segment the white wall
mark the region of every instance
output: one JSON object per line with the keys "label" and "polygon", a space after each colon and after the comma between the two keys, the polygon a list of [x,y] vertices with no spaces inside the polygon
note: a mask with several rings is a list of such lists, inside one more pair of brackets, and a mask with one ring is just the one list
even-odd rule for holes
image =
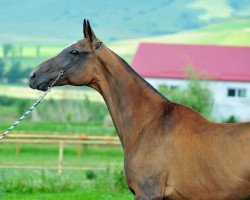
{"label": "white wall", "polygon": [[[243,121],[250,121],[250,82],[235,82],[215,81],[207,81],[208,85],[213,93],[214,101],[213,113],[213,117],[218,120],[221,120],[226,119],[231,116],[235,116],[238,120]],[[180,88],[184,88],[187,84],[187,80],[177,79],[168,79],[150,78],[146,78],[147,81],[157,89],[159,85],[164,84],[170,86],[179,86]],[[228,97],[228,88],[232,88],[239,89],[237,88],[246,89],[246,97]]]}

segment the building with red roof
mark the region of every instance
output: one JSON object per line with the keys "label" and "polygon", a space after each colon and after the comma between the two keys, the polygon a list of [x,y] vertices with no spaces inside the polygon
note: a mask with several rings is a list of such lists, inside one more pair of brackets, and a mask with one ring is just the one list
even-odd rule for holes
{"label": "building with red roof", "polygon": [[241,121],[250,120],[250,47],[219,46],[203,45],[191,45],[169,44],[145,43],[139,44],[139,46],[132,60],[132,67],[151,84],[156,88],[161,84],[165,84],[171,87],[185,87],[187,80],[186,71],[188,67],[194,68],[203,78],[207,79],[214,95],[214,117],[220,120],[228,118],[230,116],[234,116]]}

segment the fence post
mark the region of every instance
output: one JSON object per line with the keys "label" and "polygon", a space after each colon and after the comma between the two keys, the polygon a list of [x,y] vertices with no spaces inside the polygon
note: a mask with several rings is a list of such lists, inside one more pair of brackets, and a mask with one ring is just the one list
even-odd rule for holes
{"label": "fence post", "polygon": [[81,157],[82,149],[82,144],[78,143],[77,146],[77,157]]}
{"label": "fence post", "polygon": [[58,175],[61,175],[62,174],[63,160],[63,154],[64,150],[63,141],[60,141],[59,144],[59,153],[58,168]]}
{"label": "fence post", "polygon": [[20,154],[20,146],[19,141],[20,140],[16,139],[16,156],[19,156]]}

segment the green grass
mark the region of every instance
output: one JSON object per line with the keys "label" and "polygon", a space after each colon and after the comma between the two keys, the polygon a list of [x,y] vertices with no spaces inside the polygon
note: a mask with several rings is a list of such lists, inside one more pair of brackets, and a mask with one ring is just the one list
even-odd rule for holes
{"label": "green grass", "polygon": [[[19,45],[21,44],[15,44],[17,45],[13,45],[13,48],[17,50],[17,57],[20,58],[38,58],[36,57],[44,58],[49,57],[58,53],[65,47],[65,45],[53,44],[45,44],[41,45],[29,44]],[[0,57],[3,57],[3,47],[1,44],[0,49]],[[38,45],[40,48],[40,52],[41,53],[37,54],[37,49]],[[18,51],[21,47],[22,49],[22,53],[21,55]]]}
{"label": "green grass", "polygon": [[[82,147],[82,153],[79,158],[76,154],[76,146],[73,145],[69,146],[64,146],[64,156],[63,160],[66,165],[70,165],[72,163],[77,166],[81,165],[85,167],[106,167],[115,166],[120,169],[122,168],[123,158],[123,152],[121,147],[100,147],[86,146],[86,145]],[[15,155],[15,144],[1,144],[0,151],[1,149],[0,156],[1,156],[0,161],[1,164],[11,163],[15,165],[16,164],[21,164],[27,162],[31,165],[34,164],[34,165],[38,164],[45,165],[52,165],[57,163],[58,159],[58,145],[39,145],[23,144],[19,145],[20,152],[19,156]]]}
{"label": "green grass", "polygon": [[[80,165],[84,163],[84,166],[89,167],[87,166],[93,167],[93,166],[97,167],[101,167],[100,164],[102,164],[102,167],[107,167],[110,165],[115,166],[122,169],[123,157],[123,152],[120,146],[115,147],[95,146],[88,146],[86,145],[82,146],[82,153],[80,157],[77,156],[77,146],[73,145],[67,146],[65,144],[64,151],[64,157],[63,159],[65,163],[69,162],[74,162]],[[50,163],[53,164],[57,163],[58,157],[58,144],[51,145],[53,144],[48,145],[40,144],[33,145],[29,144],[19,144],[20,151],[20,155],[16,156],[15,152],[16,152],[16,144],[0,144],[0,164],[8,163],[19,164],[25,162],[32,164],[37,164],[37,163],[45,165]]]}
{"label": "green grass", "polygon": [[[5,120],[9,120],[7,121],[11,120],[10,121],[15,119],[17,115],[17,111],[15,107],[8,106],[4,106],[0,105],[0,114],[1,112],[0,121],[2,121],[3,119]],[[0,126],[1,126],[1,122],[0,122]],[[0,129],[1,131],[1,128]]]}
{"label": "green grass", "polygon": [[[19,131],[25,131],[41,133],[54,133],[52,134],[61,133],[70,133],[68,134],[80,133],[102,135],[104,134],[109,135],[115,135],[116,133],[115,129],[112,126],[111,128],[107,127],[103,127],[103,125],[99,122],[92,122],[94,121],[86,122],[37,122],[23,121],[23,122],[19,124],[17,128],[14,130]],[[12,122],[0,122],[0,131],[6,130],[15,121],[10,121]]]}
{"label": "green grass", "polygon": [[[51,99],[55,100],[58,99],[70,99],[79,100],[83,101],[87,99],[91,101],[97,102],[104,103],[104,101],[101,95],[96,91],[87,87],[80,87],[63,86],[65,87],[61,87],[53,88],[53,89],[50,94],[47,95],[46,100]],[[20,83],[18,84],[8,84],[4,83],[6,84],[0,84],[0,101],[2,100],[1,98],[11,97],[16,98],[20,98],[33,99],[34,102],[43,92],[36,90],[34,90],[30,89],[27,83],[25,84]]]}
{"label": "green grass", "polygon": [[[108,116],[108,112],[107,108],[104,103],[93,102],[86,99],[84,100],[51,100],[46,101],[38,107],[37,107],[35,111],[18,126],[15,130],[21,131],[25,131],[43,133],[67,133],[72,134],[76,133],[95,134],[115,134],[116,132],[112,124],[111,119],[110,121],[111,125],[107,124],[106,116]],[[0,96],[0,130],[1,132],[9,128],[33,103],[31,99],[27,99],[7,97]],[[34,116],[34,112],[36,115]]]}
{"label": "green grass", "polygon": [[90,191],[76,191],[74,192],[51,193],[44,193],[24,194],[2,194],[2,196],[1,200],[51,200],[59,199],[62,200],[112,200],[131,200],[133,199],[133,195],[129,192],[110,192]]}
{"label": "green grass", "polygon": [[[0,199],[6,200],[11,199],[51,199],[58,198],[67,200],[68,199],[108,199],[133,199],[125,183],[123,171],[123,152],[121,147],[112,147],[84,146],[81,157],[76,156],[76,146],[66,146],[64,150],[64,155],[63,166],[88,167],[94,170],[95,168],[102,167],[112,170],[98,172],[96,171],[68,171],[64,170],[61,176],[57,176],[57,171],[53,170],[26,170],[0,169]],[[0,147],[0,165],[22,165],[57,166],[58,152],[58,145],[20,145],[20,156],[15,156],[15,145],[11,144],[2,144]],[[90,173],[95,175],[91,177],[87,176]]]}
{"label": "green grass", "polygon": [[[124,177],[123,173],[121,173],[106,171],[102,173],[95,173],[95,177],[88,179],[85,172],[70,172],[63,175],[59,176],[48,171],[27,171],[23,172],[6,170],[7,171],[0,171],[0,199],[20,199],[24,198],[29,199],[35,198],[49,199],[56,198],[65,199],[65,200],[74,198],[72,199],[83,197],[90,200],[95,198],[102,199],[118,199],[121,195],[121,199],[125,199],[132,198],[132,195],[125,184]],[[45,194],[44,198],[41,196]]]}

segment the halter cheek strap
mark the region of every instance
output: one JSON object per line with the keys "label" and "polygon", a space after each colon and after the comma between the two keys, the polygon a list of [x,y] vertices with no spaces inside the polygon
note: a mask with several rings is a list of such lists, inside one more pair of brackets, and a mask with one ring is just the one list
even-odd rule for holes
{"label": "halter cheek strap", "polygon": [[93,51],[99,48],[103,43],[104,42],[99,42],[99,43],[95,45],[95,47]]}

